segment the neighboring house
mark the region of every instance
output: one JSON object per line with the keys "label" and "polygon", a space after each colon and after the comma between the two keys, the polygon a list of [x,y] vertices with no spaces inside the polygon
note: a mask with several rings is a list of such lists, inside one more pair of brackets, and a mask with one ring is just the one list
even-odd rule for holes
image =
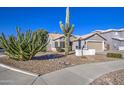
{"label": "neighboring house", "polygon": [[76,47],[77,45],[77,48],[82,49],[94,49],[97,51],[95,52],[100,52],[105,50],[105,43],[106,39],[102,36],[100,34],[93,32],[95,33],[89,33],[91,34],[84,35],[77,39],[73,41],[73,43]]}
{"label": "neighboring house", "polygon": [[[56,48],[59,47],[64,49],[65,47],[64,39],[64,35],[62,34],[51,34],[53,33],[49,34],[49,39],[50,41],[47,47],[48,51],[56,51]],[[72,41],[76,39],[76,37],[72,35],[70,38],[70,43],[69,43],[72,48],[73,46],[73,42]],[[72,50],[74,50],[73,47]]]}
{"label": "neighboring house", "polygon": [[100,34],[102,36],[107,39],[106,44],[107,44],[106,48],[108,49],[106,50],[124,50],[124,29],[109,29],[107,30],[97,30],[96,32]]}
{"label": "neighboring house", "polygon": [[[72,50],[75,50],[76,48],[83,49],[83,48],[88,49],[95,49],[96,51],[97,52],[107,50],[124,50],[124,29],[110,29],[106,30],[96,30],[96,31],[89,34],[88,34],[81,36],[72,35],[70,39],[70,46],[72,46]],[[49,34],[49,38],[50,42],[48,45],[48,50],[51,51],[56,51],[56,47],[58,47],[65,48],[64,37],[64,35],[62,34]]]}

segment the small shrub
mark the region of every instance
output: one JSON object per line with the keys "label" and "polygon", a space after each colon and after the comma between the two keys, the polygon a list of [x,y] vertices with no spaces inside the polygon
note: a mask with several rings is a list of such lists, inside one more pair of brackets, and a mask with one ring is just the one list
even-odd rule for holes
{"label": "small shrub", "polygon": [[65,50],[60,47],[57,47],[56,50],[58,52],[64,52]]}
{"label": "small shrub", "polygon": [[122,58],[122,54],[118,53],[107,53],[107,57],[120,58]]}

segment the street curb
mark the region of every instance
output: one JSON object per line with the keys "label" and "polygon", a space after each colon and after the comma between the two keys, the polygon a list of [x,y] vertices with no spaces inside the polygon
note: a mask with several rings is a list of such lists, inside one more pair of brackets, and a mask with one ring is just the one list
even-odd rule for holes
{"label": "street curb", "polygon": [[25,74],[37,77],[38,76],[40,75],[35,73],[34,73],[20,69],[10,66],[0,63],[0,66],[8,69],[11,70]]}
{"label": "street curb", "polygon": [[0,57],[5,57],[7,55],[0,55]]}

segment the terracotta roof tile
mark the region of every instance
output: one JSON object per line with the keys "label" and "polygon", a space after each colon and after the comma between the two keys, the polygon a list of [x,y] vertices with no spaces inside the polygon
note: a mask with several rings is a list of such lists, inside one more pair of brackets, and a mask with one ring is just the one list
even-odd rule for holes
{"label": "terracotta roof tile", "polygon": [[56,34],[52,33],[48,35],[50,36],[49,37],[54,39],[62,36],[62,34]]}
{"label": "terracotta roof tile", "polygon": [[87,34],[80,37],[74,40],[74,41],[83,40],[84,40],[91,37],[92,36],[96,34],[105,39],[105,40],[107,40],[98,33],[96,32],[92,32],[94,33]]}

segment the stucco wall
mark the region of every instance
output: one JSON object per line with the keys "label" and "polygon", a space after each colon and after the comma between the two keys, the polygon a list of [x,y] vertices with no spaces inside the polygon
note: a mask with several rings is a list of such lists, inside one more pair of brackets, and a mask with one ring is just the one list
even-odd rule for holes
{"label": "stucco wall", "polygon": [[113,49],[119,50],[118,49],[119,45],[120,47],[121,42],[118,40],[114,40],[113,38],[112,42],[113,40]]}
{"label": "stucco wall", "polygon": [[124,39],[124,31],[120,31],[119,33],[120,37],[123,37]]}
{"label": "stucco wall", "polygon": [[[55,42],[59,42],[64,41],[64,37],[60,38],[59,38],[55,40],[51,38],[49,38],[50,41],[47,47],[48,47],[48,51],[55,51],[56,50],[55,46]],[[76,41],[73,45],[72,43],[72,49],[75,50],[77,43]],[[72,36],[71,38],[70,36],[70,41],[76,38]],[[58,46],[60,46],[60,43],[58,43]]]}
{"label": "stucco wall", "polygon": [[[86,46],[85,41],[93,41],[91,40],[96,41],[103,41],[105,40],[101,37],[97,35],[95,35],[85,40],[81,40],[81,49],[82,47],[87,48],[87,44]],[[76,45],[79,46],[79,41],[76,41]]]}
{"label": "stucco wall", "polygon": [[110,45],[110,49],[113,50],[117,50],[118,48],[116,47],[120,46],[124,46],[124,41],[121,42],[117,40],[111,39],[115,37],[120,37],[124,38],[124,31],[121,31],[117,32],[111,32],[100,34],[108,40],[106,41],[105,42]]}
{"label": "stucco wall", "polygon": [[104,42],[107,44],[109,44],[110,48],[110,50],[111,50],[115,49],[113,45],[113,42],[112,37],[116,37],[115,36],[113,32],[108,32],[110,33],[105,33],[101,34],[103,37],[107,39],[108,40]]}
{"label": "stucco wall", "polygon": [[124,40],[122,41],[120,41],[120,46],[124,46]]}
{"label": "stucco wall", "polygon": [[78,42],[76,41],[77,42],[73,42],[72,46],[72,50],[75,50],[76,48],[77,45],[78,47]]}

